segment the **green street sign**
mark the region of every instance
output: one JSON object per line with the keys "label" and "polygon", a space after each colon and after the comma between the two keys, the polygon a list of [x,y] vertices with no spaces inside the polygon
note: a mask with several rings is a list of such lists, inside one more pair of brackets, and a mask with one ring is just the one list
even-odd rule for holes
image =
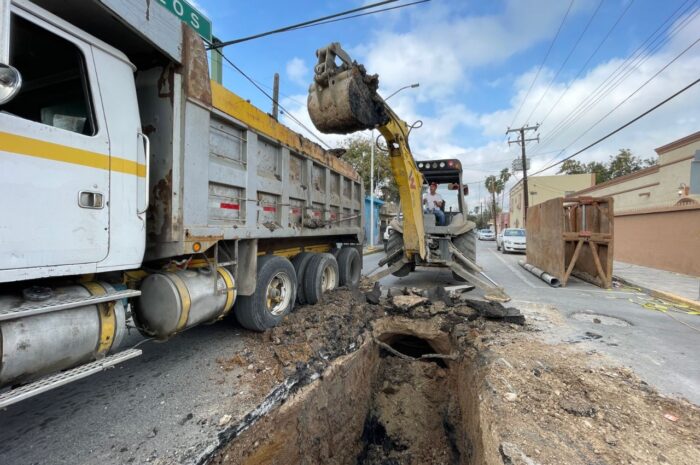
{"label": "green street sign", "polygon": [[158,0],[158,2],[182,21],[193,29],[206,40],[211,42],[212,38],[212,25],[210,20],[186,1],[184,0]]}

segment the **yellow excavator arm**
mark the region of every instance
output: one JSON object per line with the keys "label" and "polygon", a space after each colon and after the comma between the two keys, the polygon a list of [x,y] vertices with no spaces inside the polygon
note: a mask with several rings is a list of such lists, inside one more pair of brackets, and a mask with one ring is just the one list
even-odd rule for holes
{"label": "yellow excavator arm", "polygon": [[[313,124],[323,133],[346,134],[362,130],[377,129],[386,140],[393,177],[397,183],[401,202],[404,252],[407,259],[413,262],[413,255],[418,254],[422,259],[426,259],[426,245],[423,219],[422,190],[423,179],[410,150],[408,139],[410,131],[408,127],[377,93],[378,81],[377,75],[368,75],[363,67],[351,59],[337,42],[316,51],[318,62],[315,69],[314,81],[309,88],[308,108]],[[336,64],[336,58],[340,60],[340,64]]]}

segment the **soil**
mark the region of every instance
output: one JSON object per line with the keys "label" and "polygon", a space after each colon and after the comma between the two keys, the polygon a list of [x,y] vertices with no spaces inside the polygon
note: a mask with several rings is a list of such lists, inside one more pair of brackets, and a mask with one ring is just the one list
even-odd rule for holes
{"label": "soil", "polygon": [[505,465],[560,464],[700,464],[700,409],[687,401],[664,397],[627,369],[615,365],[600,355],[583,352],[577,347],[547,343],[529,322],[521,325],[483,316],[466,300],[421,301],[416,307],[396,305],[388,298],[381,298],[378,305],[367,304],[363,292],[341,289],[324,296],[320,304],[298,308],[278,327],[263,334],[246,333],[246,350],[229,360],[219,360],[222,370],[248,365],[239,379],[249,400],[258,399],[258,409],[234,420],[220,436],[220,447],[207,461],[218,464],[307,464],[316,463],[372,465],[433,464],[501,464]]}

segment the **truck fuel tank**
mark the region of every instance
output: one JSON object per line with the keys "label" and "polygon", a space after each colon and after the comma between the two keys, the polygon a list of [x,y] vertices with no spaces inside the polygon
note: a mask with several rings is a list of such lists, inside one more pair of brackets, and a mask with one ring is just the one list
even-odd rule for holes
{"label": "truck fuel tank", "polygon": [[217,321],[225,316],[232,308],[236,297],[234,279],[231,273],[223,267],[218,267],[215,272],[209,267],[194,269],[154,273],[144,279],[141,288],[141,295],[137,302],[134,317],[138,323],[142,332],[160,339],[166,339],[183,330],[202,323]]}

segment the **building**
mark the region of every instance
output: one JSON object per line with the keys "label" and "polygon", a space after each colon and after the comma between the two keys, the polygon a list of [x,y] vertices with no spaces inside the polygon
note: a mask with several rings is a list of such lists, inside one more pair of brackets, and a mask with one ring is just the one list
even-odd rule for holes
{"label": "building", "polygon": [[[368,195],[365,199],[364,218],[365,240],[365,244],[382,245],[382,240],[380,224],[380,210],[385,202],[375,197],[372,201]],[[374,212],[373,217],[374,227],[373,231],[374,235],[374,242],[370,240],[371,236],[370,231],[370,216],[371,206],[372,202],[374,207]]]}
{"label": "building", "polygon": [[616,260],[700,277],[700,131],[655,149],[659,157],[656,165],[576,192],[575,196],[614,197],[614,252]]}
{"label": "building", "polygon": [[[578,191],[595,185],[595,174],[591,173],[586,174],[541,176],[536,176],[528,177],[528,187],[529,191],[528,204],[532,206],[557,197],[564,197]],[[510,200],[509,207],[510,212],[509,219],[510,227],[519,228],[524,227],[523,217],[524,207],[523,184],[521,179],[510,191],[509,196]]]}

